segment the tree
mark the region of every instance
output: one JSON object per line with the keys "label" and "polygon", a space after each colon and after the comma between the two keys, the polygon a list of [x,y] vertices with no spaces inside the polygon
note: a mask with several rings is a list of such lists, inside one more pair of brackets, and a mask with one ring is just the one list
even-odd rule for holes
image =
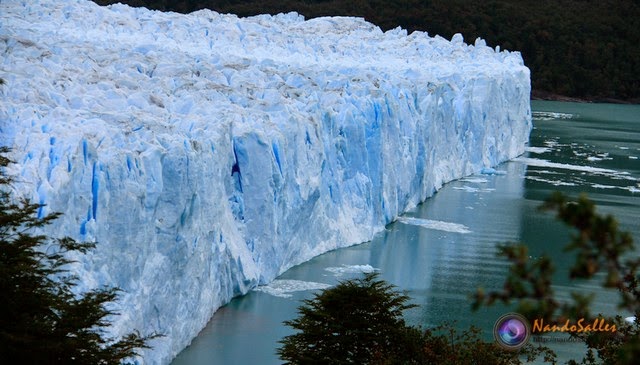
{"label": "tree", "polygon": [[419,330],[405,325],[402,315],[403,311],[416,305],[407,304],[409,298],[396,292],[392,286],[379,279],[377,273],[369,273],[362,278],[344,281],[334,287],[315,295],[313,299],[305,301],[298,310],[300,317],[284,323],[301,332],[286,337],[280,342],[284,345],[277,351],[281,358],[289,364],[361,364],[386,363],[391,359],[397,359],[404,363],[421,363],[414,356],[419,353],[422,345],[422,335]]}
{"label": "tree", "polygon": [[280,342],[284,345],[278,350],[280,358],[290,364],[433,364],[453,365],[462,364],[507,365],[520,364],[520,356],[531,361],[541,354],[549,355],[545,348],[528,345],[518,351],[508,352],[482,339],[480,329],[474,328],[460,332],[448,323],[423,331],[418,328],[406,325],[402,317],[402,312],[416,305],[407,304],[409,298],[395,291],[393,286],[379,279],[376,273],[366,274],[364,278],[345,281],[316,295],[313,299],[304,301],[298,311],[300,315],[297,319],[284,322],[300,332],[286,337]]}
{"label": "tree", "polygon": [[0,294],[0,357],[5,363],[29,364],[119,364],[124,360],[136,355],[136,349],[148,348],[147,341],[158,335],[142,336],[135,331],[119,339],[105,337],[105,328],[110,325],[108,317],[118,314],[106,308],[106,304],[116,300],[119,289],[111,287],[98,288],[80,295],[74,294],[73,290],[79,279],[69,273],[69,265],[74,262],[65,257],[71,252],[85,253],[96,245],[92,243],[79,243],[70,238],[52,239],[44,235],[31,234],[32,229],[46,226],[61,215],[56,213],[38,217],[37,212],[44,205],[31,203],[27,198],[14,203],[9,193],[13,179],[4,172],[11,162],[6,156],[8,148],[0,148]]}
{"label": "tree", "polygon": [[517,365],[522,364],[522,359],[531,362],[542,355],[544,362],[554,363],[555,353],[544,346],[535,346],[528,344],[516,351],[506,351],[494,342],[488,342],[482,337],[480,329],[472,326],[468,329],[461,331],[456,329],[453,324],[445,323],[433,328],[425,329],[423,349],[426,357],[422,364],[456,365],[463,364],[492,365]]}

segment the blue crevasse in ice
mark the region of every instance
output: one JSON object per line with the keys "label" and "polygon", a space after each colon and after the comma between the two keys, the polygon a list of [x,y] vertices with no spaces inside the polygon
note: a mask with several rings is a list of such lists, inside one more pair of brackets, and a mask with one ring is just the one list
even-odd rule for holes
{"label": "blue crevasse in ice", "polygon": [[0,52],[3,56],[0,113],[0,144],[12,147],[15,161],[9,172],[20,175],[19,194],[47,204],[40,214],[57,211],[65,214],[49,229],[52,234],[99,242],[73,269],[82,278],[80,291],[106,284],[124,289],[112,329],[114,336],[138,328],[142,333],[159,332],[167,336],[153,341],[152,349],[142,351],[144,363],[165,364],[192,340],[218,307],[259,284],[269,282],[286,269],[326,251],[367,241],[399,215],[433,194],[444,182],[487,169],[522,153],[531,128],[529,72],[518,53],[498,52],[479,40],[468,46],[458,34],[450,41],[418,32],[408,35],[402,28],[385,32],[361,19],[340,17],[306,20],[294,13],[242,19],[209,11],[180,15],[118,5],[103,8],[84,0],[26,2],[10,0],[0,2]]}

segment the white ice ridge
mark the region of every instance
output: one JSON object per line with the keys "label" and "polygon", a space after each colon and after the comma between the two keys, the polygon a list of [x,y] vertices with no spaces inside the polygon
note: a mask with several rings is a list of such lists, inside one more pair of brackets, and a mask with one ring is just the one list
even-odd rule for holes
{"label": "white ice ridge", "polygon": [[529,146],[525,148],[525,151],[528,152],[537,154],[541,154],[549,152],[553,151],[552,150],[552,149],[548,147],[539,147]]}
{"label": "white ice ridge", "polygon": [[531,128],[529,72],[519,54],[491,49],[480,39],[467,46],[459,34],[448,40],[398,29],[385,32],[359,18],[336,17],[307,20],[294,13],[242,19],[205,10],[186,15],[115,5],[105,8],[84,0],[0,1],[0,77],[7,83],[0,87],[0,145],[12,146],[18,193],[47,205],[39,214],[58,211],[64,214],[48,232],[99,243],[74,269],[82,280],[81,291],[108,283],[124,289],[113,325],[114,336],[137,328],[142,333],[158,332],[166,334],[141,353],[146,364],[166,364],[196,336],[219,306],[261,284],[267,284],[287,269],[324,252],[369,240],[387,224],[434,193],[443,183],[481,170],[522,154]]}

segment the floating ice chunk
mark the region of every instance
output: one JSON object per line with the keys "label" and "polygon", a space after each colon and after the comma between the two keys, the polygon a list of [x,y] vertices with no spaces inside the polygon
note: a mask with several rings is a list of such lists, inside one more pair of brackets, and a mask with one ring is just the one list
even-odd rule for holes
{"label": "floating ice chunk", "polygon": [[619,179],[632,180],[638,180],[633,177],[627,172],[589,166],[584,166],[552,162],[547,160],[522,157],[518,157],[513,160],[527,164],[528,166],[543,167],[577,171],[612,177]]}
{"label": "floating ice chunk", "polygon": [[553,150],[549,147],[541,147],[527,146],[529,147],[525,147],[525,151],[527,152],[539,154],[550,152]]}
{"label": "floating ice chunk", "polygon": [[470,193],[481,192],[491,192],[496,190],[492,188],[486,188],[480,189],[482,188],[477,188],[464,185],[466,186],[458,187],[453,187],[453,189],[458,190],[462,190],[466,192],[472,192]]}
{"label": "floating ice chunk", "polygon": [[476,177],[468,177],[461,179],[458,181],[464,182],[481,184],[489,182],[488,181],[488,180],[484,178]]}
{"label": "floating ice chunk", "polygon": [[420,218],[408,217],[400,217],[397,221],[404,224],[419,226],[423,228],[448,232],[466,234],[473,232],[469,228],[462,224]]}
{"label": "floating ice chunk", "polygon": [[636,193],[640,193],[640,188],[636,186],[630,186],[626,187],[626,190],[630,191],[630,192],[635,194]]}
{"label": "floating ice chunk", "polygon": [[601,189],[619,189],[628,191],[635,194],[640,192],[640,186],[618,186],[610,185],[596,184],[592,184],[591,186],[592,188]]}
{"label": "floating ice chunk", "polygon": [[526,179],[534,181],[543,182],[548,183],[555,186],[574,186],[578,185],[576,183],[568,182],[560,180],[550,180],[538,177],[532,176],[526,176]]}
{"label": "floating ice chunk", "polygon": [[453,187],[453,189],[458,190],[462,190],[468,192],[477,192],[481,189],[468,186],[464,185],[466,186],[458,187]]}
{"label": "floating ice chunk", "polygon": [[531,170],[527,172],[530,173],[542,174],[555,175],[559,175],[563,173],[557,172],[559,171],[543,170]]}
{"label": "floating ice chunk", "polygon": [[344,274],[367,273],[371,273],[377,271],[378,269],[371,266],[372,265],[365,264],[363,265],[343,265],[339,267],[328,267],[324,269],[330,272],[337,276],[341,276]]}
{"label": "floating ice chunk", "polygon": [[263,292],[278,297],[287,298],[292,297],[292,293],[301,291],[318,290],[326,289],[331,287],[331,285],[323,283],[307,281],[295,280],[276,279],[267,285],[258,286],[253,291]]}
{"label": "floating ice chunk", "polygon": [[541,111],[534,111],[532,114],[532,118],[535,120],[544,120],[571,119],[577,117],[577,115],[566,113],[555,112]]}
{"label": "floating ice chunk", "polygon": [[636,156],[628,156],[629,159],[637,160],[639,158]]}
{"label": "floating ice chunk", "polygon": [[[611,157],[609,157],[609,153],[599,153],[594,156],[589,156],[588,155],[587,160],[593,162],[605,160],[613,160],[613,158]],[[587,154],[580,154],[574,151],[574,154],[578,156],[583,156]]]}
{"label": "floating ice chunk", "polygon": [[552,139],[550,140],[545,140],[543,143],[548,147],[552,149],[553,149],[556,147],[564,146],[560,144],[559,143],[557,140]]}
{"label": "floating ice chunk", "polygon": [[617,186],[607,185],[599,184],[592,184],[591,186],[592,188],[601,189],[613,189],[620,188]]}
{"label": "floating ice chunk", "polygon": [[486,167],[482,169],[480,173],[482,174],[489,175],[506,175],[506,171],[501,170],[497,170],[494,168],[492,168]]}

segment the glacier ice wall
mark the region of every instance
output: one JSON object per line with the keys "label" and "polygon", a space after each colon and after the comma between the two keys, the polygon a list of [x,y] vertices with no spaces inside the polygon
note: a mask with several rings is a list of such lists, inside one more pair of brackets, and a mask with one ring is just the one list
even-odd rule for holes
{"label": "glacier ice wall", "polygon": [[399,215],[433,194],[444,183],[522,154],[531,126],[529,73],[519,54],[491,49],[481,39],[468,46],[458,34],[450,40],[397,29],[385,32],[359,18],[319,18],[306,21],[295,13],[241,19],[205,10],[185,15],[115,5],[103,8],[84,0],[5,1],[0,2],[0,77],[6,81],[0,88],[0,144],[13,148],[11,172],[19,176],[18,193],[46,205],[39,214],[57,211],[64,213],[48,233],[98,242],[97,248],[72,268],[82,277],[81,290],[105,284],[118,286],[125,291],[116,307],[123,314],[114,318],[113,335],[122,334],[135,328],[146,334],[157,330],[167,336],[152,342],[153,349],[142,352],[145,363],[167,363],[198,333],[218,307],[260,283],[266,283],[290,267],[326,251],[366,241]]}

